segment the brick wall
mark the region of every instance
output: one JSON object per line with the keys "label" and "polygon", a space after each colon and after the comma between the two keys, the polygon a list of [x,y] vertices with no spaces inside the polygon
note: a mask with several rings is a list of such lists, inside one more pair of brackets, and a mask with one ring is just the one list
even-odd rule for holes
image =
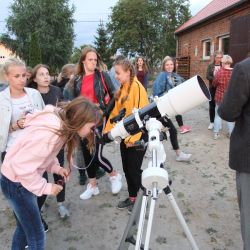
{"label": "brick wall", "polygon": [[219,50],[219,37],[230,33],[230,23],[232,18],[233,18],[250,14],[250,6],[248,3],[247,9],[245,5],[244,8],[239,8],[220,15],[220,17],[213,18],[213,20],[208,21],[201,25],[179,34],[177,34],[177,57],[190,56],[190,77],[199,74],[207,83],[206,76],[206,71],[208,64],[212,61],[212,56],[210,59],[206,60],[203,59],[203,41],[207,39],[211,39],[211,43],[214,48],[213,51]]}

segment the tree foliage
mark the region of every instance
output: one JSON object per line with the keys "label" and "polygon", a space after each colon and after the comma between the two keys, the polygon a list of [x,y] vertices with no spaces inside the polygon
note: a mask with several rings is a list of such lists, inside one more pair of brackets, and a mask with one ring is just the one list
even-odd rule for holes
{"label": "tree foliage", "polygon": [[31,37],[34,32],[37,34],[41,49],[42,63],[48,64],[53,69],[60,68],[63,64],[67,63],[72,51],[74,35],[73,27],[74,19],[73,21],[74,6],[69,7],[69,0],[14,0],[10,8],[10,15],[7,19],[7,23],[6,25],[8,32],[1,37],[1,42],[4,44],[27,62],[29,55],[29,48],[31,41]]}
{"label": "tree foliage", "polygon": [[104,63],[107,64],[108,68],[110,68],[112,63],[111,58],[111,52],[109,44],[109,39],[107,31],[103,23],[104,22],[100,22],[97,29],[97,36],[95,36],[95,40],[94,42],[95,48],[100,55]]}
{"label": "tree foliage", "polygon": [[32,67],[33,67],[38,64],[42,62],[41,55],[41,51],[38,39],[37,33],[35,31],[31,36],[31,40],[29,48],[29,56],[28,65]]}
{"label": "tree foliage", "polygon": [[125,53],[133,55],[138,53],[146,57],[151,67],[157,65],[166,55],[175,56],[176,47],[175,43],[174,30],[190,18],[189,4],[189,0],[119,0],[117,4],[113,7],[108,26],[111,37],[112,50],[115,51],[119,48]]}

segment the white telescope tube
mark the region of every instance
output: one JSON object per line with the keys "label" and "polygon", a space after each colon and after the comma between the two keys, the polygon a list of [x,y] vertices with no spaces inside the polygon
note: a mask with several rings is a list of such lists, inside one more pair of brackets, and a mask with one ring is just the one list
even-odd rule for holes
{"label": "white telescope tube", "polygon": [[159,100],[156,101],[158,109],[162,116],[167,115],[168,117],[172,117],[178,115],[180,115],[205,102],[210,99],[209,92],[204,92],[205,88],[207,88],[200,76],[196,75],[183,83],[172,89],[168,91],[168,93],[157,99]]}

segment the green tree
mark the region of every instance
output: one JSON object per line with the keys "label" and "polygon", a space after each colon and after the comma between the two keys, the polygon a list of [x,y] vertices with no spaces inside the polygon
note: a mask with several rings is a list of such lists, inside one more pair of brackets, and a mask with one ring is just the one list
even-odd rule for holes
{"label": "green tree", "polygon": [[38,39],[37,33],[35,31],[31,36],[30,46],[29,47],[29,56],[28,65],[32,67],[33,67],[38,64],[42,62],[41,55],[41,51]]}
{"label": "green tree", "polygon": [[73,21],[74,6],[69,7],[69,0],[14,0],[10,7],[10,14],[7,19],[7,23],[6,25],[8,32],[1,37],[1,42],[3,43],[9,48],[26,61],[28,61],[29,53],[29,48],[31,40],[31,35],[36,32],[40,43],[42,62],[50,66],[52,70],[60,69],[62,65],[68,62],[69,59],[72,52],[74,35],[73,27],[74,19]]}
{"label": "green tree", "polygon": [[107,32],[103,23],[104,22],[100,22],[97,29],[97,36],[95,36],[95,40],[94,42],[95,48],[97,51],[101,56],[103,61],[107,64],[108,68],[110,68],[112,63],[111,56],[111,52],[109,44],[109,40]]}
{"label": "green tree", "polygon": [[114,52],[119,48],[124,52],[122,53],[134,54],[138,53],[146,57],[151,68],[159,64],[165,55],[175,56],[175,47],[176,49],[174,33],[176,28],[190,18],[189,1],[185,0],[121,0],[113,7],[108,26],[108,30],[110,33],[112,49]]}

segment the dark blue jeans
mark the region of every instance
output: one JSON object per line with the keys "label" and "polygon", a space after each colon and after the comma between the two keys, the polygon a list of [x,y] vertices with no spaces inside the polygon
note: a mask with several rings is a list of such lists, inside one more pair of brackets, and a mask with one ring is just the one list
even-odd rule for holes
{"label": "dark blue jeans", "polygon": [[2,191],[5,197],[8,201],[10,205],[14,212],[16,220],[16,229],[13,236],[12,243],[12,250],[21,250],[25,249],[25,246],[28,245],[30,250],[45,250],[45,234],[37,202],[37,196],[36,196],[23,187],[20,183],[16,183],[11,181],[2,175],[0,181]]}

